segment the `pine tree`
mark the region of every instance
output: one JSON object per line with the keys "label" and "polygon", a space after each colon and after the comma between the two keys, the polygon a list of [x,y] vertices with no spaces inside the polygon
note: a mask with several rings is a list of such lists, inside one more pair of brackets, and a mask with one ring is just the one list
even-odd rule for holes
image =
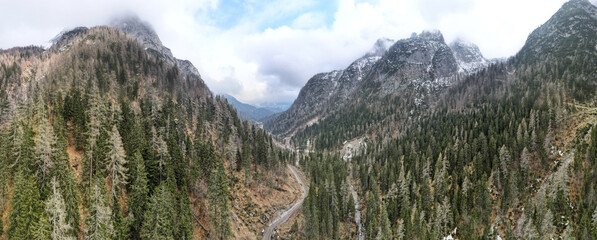
{"label": "pine tree", "polygon": [[512,207],[516,207],[517,202],[518,204],[519,192],[518,187],[520,183],[517,176],[518,176],[515,172],[511,172],[508,181],[509,184],[508,189],[508,194],[506,198],[502,200],[507,202]]}
{"label": "pine tree", "polygon": [[351,196],[348,198],[348,202],[346,206],[347,210],[346,215],[347,218],[343,218],[346,219],[352,219],[354,218],[355,210],[356,212],[355,206],[355,202],[353,197]]}
{"label": "pine tree", "polygon": [[201,176],[208,180],[211,179],[210,173],[217,168],[217,162],[216,160],[214,148],[211,142],[209,140],[203,143],[198,143],[199,155],[198,160],[199,158],[199,165],[201,169]]}
{"label": "pine tree", "polygon": [[549,157],[551,154],[551,143],[553,136],[552,130],[551,121],[550,121],[546,136],[545,134],[543,145],[543,149],[545,153],[545,155]]}
{"label": "pine tree", "polygon": [[447,196],[443,196],[445,197],[441,203],[437,203],[436,208],[436,230],[438,234],[444,234],[447,230],[449,228],[447,228],[450,223],[450,205]]}
{"label": "pine tree", "polygon": [[113,235],[113,239],[122,240],[132,239],[131,232],[131,227],[134,222],[132,214],[123,219],[123,217],[118,201],[112,201],[112,223],[114,231]]}
{"label": "pine tree", "polygon": [[79,197],[78,184],[68,160],[69,156],[67,152],[67,144],[66,134],[67,134],[64,121],[61,116],[58,114],[54,116],[54,129],[57,140],[56,145],[55,161],[56,163],[56,181],[61,183],[60,192],[62,195],[64,201],[66,214],[66,223],[71,226],[69,234],[76,236],[80,232],[79,225],[80,218],[79,213]]}
{"label": "pine tree", "polygon": [[405,236],[404,231],[404,221],[400,219],[399,218],[398,228],[397,226],[396,233],[396,239],[399,240],[403,240]]}
{"label": "pine tree", "polygon": [[210,214],[213,224],[213,238],[221,240],[229,238],[231,234],[229,218],[230,217],[228,202],[229,193],[228,186],[228,177],[225,172],[223,164],[219,164],[218,168],[211,171],[208,191],[208,195]]}
{"label": "pine tree", "polygon": [[409,217],[410,210],[409,206],[410,206],[409,181],[408,179],[404,174],[404,170],[403,172],[404,167],[402,167],[401,170],[399,177],[400,187],[399,197],[400,201],[400,215],[405,218]]}
{"label": "pine tree", "polygon": [[99,240],[112,239],[114,230],[111,217],[112,215],[112,211],[106,199],[106,192],[103,181],[99,178],[96,178],[91,185],[91,190],[89,198],[89,207],[88,209],[89,215],[86,219],[87,228],[85,234],[85,240]]}
{"label": "pine tree", "polygon": [[553,223],[553,214],[549,208],[545,214],[544,214],[541,226],[541,231],[543,236],[549,239],[552,236],[555,229]]}
{"label": "pine tree", "polygon": [[16,168],[16,170],[20,171],[27,175],[33,175],[37,165],[36,166],[35,151],[35,143],[34,139],[35,133],[31,127],[25,127],[25,132],[21,151],[22,151],[21,155],[22,159],[22,164],[19,164]]}
{"label": "pine tree", "polygon": [[178,132],[176,128],[176,123],[172,119],[169,123],[170,127],[169,133],[167,139],[167,146],[168,152],[170,156],[170,167],[173,171],[174,175],[173,177],[175,178],[177,183],[187,182],[188,180],[187,171],[184,170],[187,166],[184,156],[179,144]]}
{"label": "pine tree", "polygon": [[527,148],[525,146],[523,150],[522,149],[521,158],[520,156],[521,161],[520,166],[521,164],[521,170],[522,182],[525,183],[527,182],[530,166],[530,154]]}
{"label": "pine tree", "polygon": [[149,191],[147,185],[148,183],[147,174],[145,169],[144,160],[138,150],[134,155],[131,164],[132,164],[130,193],[129,204],[129,208],[130,214],[134,215],[135,221],[133,225],[133,230],[132,232],[138,236],[141,229],[141,226]]}
{"label": "pine tree", "polygon": [[491,214],[492,209],[491,198],[487,181],[487,175],[483,174],[481,179],[477,182],[475,188],[474,197],[475,209],[481,218],[482,222],[485,223],[488,221]]}
{"label": "pine tree", "polygon": [[163,239],[167,240],[174,239],[173,230],[173,212],[172,197],[170,192],[167,187],[166,183],[162,182],[156,189],[154,193],[151,197],[148,204],[147,209],[151,209],[151,211],[145,211],[144,215],[144,219],[140,234],[142,239]]}
{"label": "pine tree", "polygon": [[168,152],[168,147],[166,141],[158,134],[154,135],[155,141],[155,145],[157,154],[156,155],[157,165],[160,178],[158,179],[163,180],[168,176],[166,176],[168,164],[170,163],[170,156]]}
{"label": "pine tree", "polygon": [[12,142],[12,145],[11,152],[8,157],[12,157],[12,164],[9,166],[14,169],[14,167],[20,164],[22,165],[21,160],[23,153],[23,148],[25,133],[23,127],[19,122],[15,121],[13,121],[10,127],[10,135],[9,137]]}
{"label": "pine tree", "polygon": [[303,212],[305,216],[305,232],[307,239],[319,239],[319,221],[317,205],[316,201],[317,197],[317,193],[316,184],[313,178],[308,191],[307,196],[304,201],[304,205]]}
{"label": "pine tree", "polygon": [[128,240],[130,239],[134,239],[135,236],[132,228],[135,223],[135,217],[133,214],[129,214],[124,218],[122,222],[121,228],[119,230],[119,234],[118,239]]}
{"label": "pine tree", "polygon": [[9,217],[7,235],[9,239],[17,239],[28,240],[34,238],[34,230],[33,226],[38,222],[42,215],[43,211],[43,204],[40,199],[40,195],[38,190],[34,183],[36,183],[31,176],[26,176],[20,172],[15,177],[15,185],[13,195],[10,203],[11,205],[11,209],[9,213]]}
{"label": "pine tree", "polygon": [[180,192],[178,202],[178,231],[176,239],[187,240],[193,240],[193,214],[191,209],[191,205],[187,188],[186,186],[183,186]]}
{"label": "pine tree", "polygon": [[122,143],[122,141],[116,125],[113,125],[109,143],[110,149],[108,153],[107,163],[107,167],[108,175],[110,179],[112,186],[110,197],[110,199],[114,200],[122,186],[126,184],[128,179],[127,170],[125,166],[127,162],[125,158],[126,157]]}
{"label": "pine tree", "polygon": [[[72,125],[73,130],[74,144],[77,150],[84,150],[85,139],[84,138],[86,123],[85,112],[86,106],[84,106],[83,99],[81,95],[81,91],[74,85],[66,96],[64,100],[63,109],[63,117],[66,122],[70,121]],[[93,99],[88,98],[91,102]],[[90,106],[90,110],[94,107]],[[90,91],[93,88],[89,88]]]}
{"label": "pine tree", "polygon": [[379,227],[379,222],[378,218],[379,214],[379,198],[378,187],[376,182],[373,177],[371,183],[371,191],[369,192],[367,201],[366,222],[367,227],[366,230],[366,239],[374,239],[377,235]]}
{"label": "pine tree", "polygon": [[505,145],[503,145],[500,149],[499,155],[500,163],[500,179],[502,183],[505,183],[509,175],[508,174],[508,168],[510,167],[511,161],[511,157],[509,152]]}
{"label": "pine tree", "polygon": [[67,167],[62,177],[63,186],[61,188],[61,192],[64,198],[66,213],[66,222],[72,227],[71,230],[72,234],[75,235],[80,232],[79,223],[80,219],[79,208],[79,193],[77,181],[71,168]]}
{"label": "pine tree", "polygon": [[1,149],[5,151],[2,155],[6,158],[6,165],[14,172],[22,172],[25,174],[31,174],[36,167],[34,156],[34,142],[33,138],[34,134],[32,130],[21,122],[14,120],[11,125],[8,134],[5,138],[5,144]]}
{"label": "pine tree", "polygon": [[381,232],[381,238],[378,239],[387,240],[391,240],[393,235],[392,233],[390,221],[388,217],[387,208],[386,204],[384,203],[382,204],[381,219],[381,229],[380,234]]}
{"label": "pine tree", "polygon": [[53,178],[50,184],[51,190],[51,194],[48,200],[46,200],[45,205],[46,205],[45,210],[48,217],[49,223],[51,227],[51,235],[52,239],[74,240],[76,238],[72,233],[72,227],[67,221],[67,216],[65,203],[61,193],[60,193],[58,184],[55,177]]}
{"label": "pine tree", "polygon": [[33,230],[33,234],[34,240],[52,240],[52,231],[51,226],[45,214],[42,214],[42,215],[36,223],[32,226]]}
{"label": "pine tree", "polygon": [[236,171],[241,171],[243,167],[243,161],[242,156],[239,149],[237,149],[236,152],[235,159]]}
{"label": "pine tree", "polygon": [[47,118],[41,116],[40,121],[38,126],[38,130],[37,134],[35,138],[35,152],[37,167],[37,175],[39,180],[40,186],[45,186],[46,177],[50,175],[50,171],[54,168],[55,163],[53,158],[54,158],[56,139],[52,126],[49,123]]}
{"label": "pine tree", "polygon": [[333,180],[330,185],[327,188],[328,193],[328,197],[330,198],[328,206],[331,208],[328,210],[332,212],[328,215],[332,218],[331,222],[332,228],[332,238],[334,239],[338,239],[339,237],[339,222],[340,222],[338,196],[337,198],[336,188]]}
{"label": "pine tree", "polygon": [[97,170],[96,166],[99,159],[95,159],[96,154],[96,150],[98,150],[98,141],[100,137],[101,131],[101,126],[104,119],[104,106],[102,102],[99,94],[99,90],[97,86],[94,81],[89,81],[91,86],[88,89],[87,96],[88,94],[88,109],[86,113],[87,115],[87,134],[85,151],[88,162],[87,172],[89,176],[87,180],[90,185],[92,184],[94,174]]}

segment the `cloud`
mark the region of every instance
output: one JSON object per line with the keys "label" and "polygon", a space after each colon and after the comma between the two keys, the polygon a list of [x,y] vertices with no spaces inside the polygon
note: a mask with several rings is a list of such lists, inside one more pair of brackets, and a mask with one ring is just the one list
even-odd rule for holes
{"label": "cloud", "polygon": [[318,28],[325,25],[325,17],[323,13],[319,12],[310,12],[301,15],[294,20],[291,24],[293,28],[300,29],[307,29]]}
{"label": "cloud", "polygon": [[269,102],[291,102],[309,78],[319,72],[342,69],[369,50],[378,38],[385,37],[396,39],[406,38],[413,32],[420,32],[425,29],[440,29],[447,41],[460,38],[476,43],[487,57],[504,57],[513,55],[521,48],[530,32],[544,22],[563,4],[566,0],[509,0],[495,1],[473,0],[332,0],[328,1],[306,0],[302,1],[288,0],[182,0],[172,1],[150,0],[115,0],[93,1],[61,0],[49,1],[22,0],[5,2],[0,10],[0,48],[33,44],[44,44],[61,31],[78,26],[93,26],[107,23],[113,16],[132,11],[152,24],[164,44],[171,49],[175,57],[191,60],[198,68],[211,90],[217,93],[230,93],[242,101],[254,104]]}
{"label": "cloud", "polygon": [[419,0],[418,3],[419,10],[424,18],[434,24],[438,22],[443,17],[446,15],[453,14],[466,13],[472,9],[473,9],[475,2],[471,0],[454,0],[450,1],[440,0]]}

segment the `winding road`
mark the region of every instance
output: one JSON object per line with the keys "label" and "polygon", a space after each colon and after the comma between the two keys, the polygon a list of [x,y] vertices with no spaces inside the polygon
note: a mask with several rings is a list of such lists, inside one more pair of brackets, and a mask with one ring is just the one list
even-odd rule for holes
{"label": "winding road", "polygon": [[301,185],[303,190],[300,199],[289,208],[276,219],[270,223],[268,229],[264,233],[263,240],[270,240],[274,233],[275,228],[286,222],[299,208],[302,204],[307,195],[308,190],[305,184],[299,175],[294,167],[288,164],[289,169],[290,169],[297,180]]}

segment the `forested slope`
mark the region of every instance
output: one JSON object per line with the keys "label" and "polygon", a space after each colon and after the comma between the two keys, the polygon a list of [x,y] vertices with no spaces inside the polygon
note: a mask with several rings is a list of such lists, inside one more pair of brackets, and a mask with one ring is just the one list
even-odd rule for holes
{"label": "forested slope", "polygon": [[[335,113],[327,120],[306,129],[305,136],[314,136],[315,149],[330,148],[342,140],[329,133],[341,130],[343,122],[367,129],[372,125],[386,130],[372,134],[382,138],[372,138],[348,163],[335,154],[312,154],[302,162],[313,181],[304,208],[305,222],[304,237],[308,239],[334,239],[344,232],[339,230],[355,220],[342,208],[347,200],[347,181],[356,184],[361,202],[366,239],[439,239],[449,235],[461,239],[495,239],[499,236],[506,239],[596,239],[597,233],[596,215],[597,209],[595,160],[597,155],[597,93],[597,37],[597,8],[587,1],[574,0],[567,3],[547,22],[532,33],[522,50],[506,62],[493,64],[477,73],[462,77],[435,98],[432,104],[408,105],[410,95],[384,99],[383,104],[370,107],[358,101],[352,111]],[[353,169],[354,180],[349,179],[346,169]],[[360,135],[341,135],[346,140]],[[405,113],[404,121],[394,121]],[[356,227],[352,227],[352,237],[356,237]],[[405,108],[415,111],[403,112]]]}
{"label": "forested slope", "polygon": [[[269,135],[264,131],[239,118],[236,110],[223,99],[214,97],[199,76],[156,53],[145,49],[137,39],[111,27],[95,27],[90,29],[80,28],[61,34],[50,48],[22,47],[0,51],[0,209],[4,239],[229,239],[234,232],[231,227],[231,203],[237,196],[229,187],[240,184],[256,190],[260,185],[269,190],[277,186],[269,176],[286,167],[284,163],[289,154],[275,148]],[[245,178],[237,178],[241,172]]]}

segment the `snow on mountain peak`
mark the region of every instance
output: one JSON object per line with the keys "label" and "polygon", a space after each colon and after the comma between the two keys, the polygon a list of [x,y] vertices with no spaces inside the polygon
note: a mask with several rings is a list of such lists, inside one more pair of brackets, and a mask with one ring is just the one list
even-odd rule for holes
{"label": "snow on mountain peak", "polygon": [[150,23],[142,20],[136,15],[128,14],[130,15],[125,15],[112,19],[109,25],[126,33],[127,34],[132,36],[138,40],[146,49],[154,52],[168,62],[179,67],[186,75],[192,75],[201,80],[201,76],[196,68],[190,61],[178,59],[174,57],[170,49],[163,45],[158,35],[153,28]]}
{"label": "snow on mountain peak", "polygon": [[149,23],[141,20],[135,15],[126,15],[113,19],[109,25],[133,36],[139,40],[143,45],[143,46],[147,48],[155,51],[164,57],[168,58],[170,60],[174,61],[173,56],[170,50],[162,44],[157,34]]}
{"label": "snow on mountain peak", "polygon": [[426,40],[430,40],[435,41],[444,42],[444,39],[442,33],[438,30],[424,30],[423,32],[417,35],[416,34],[411,37],[412,38],[418,38]]}
{"label": "snow on mountain peak", "polygon": [[452,51],[458,63],[461,72],[471,73],[479,70],[487,66],[489,62],[482,54],[479,49],[478,46],[473,43],[461,39],[457,39],[448,45]]}
{"label": "snow on mountain peak", "polygon": [[369,50],[365,56],[366,57],[372,57],[376,56],[377,57],[381,57],[396,41],[391,39],[385,38],[381,38],[376,41],[376,42],[373,47]]}

